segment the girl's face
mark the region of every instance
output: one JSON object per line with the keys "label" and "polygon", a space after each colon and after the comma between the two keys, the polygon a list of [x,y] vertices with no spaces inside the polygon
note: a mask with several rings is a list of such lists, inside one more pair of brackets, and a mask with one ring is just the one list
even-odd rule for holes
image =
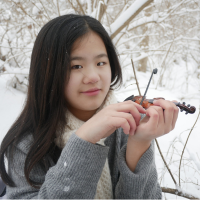
{"label": "girl's face", "polygon": [[[106,49],[103,41],[95,32],[90,32],[82,38],[76,40],[74,44],[70,55],[71,63],[71,72],[69,81],[65,89],[65,96],[68,104],[68,108],[71,113],[82,121],[86,121],[94,115],[96,111],[102,104],[109,90],[111,82],[111,70],[109,61]],[[88,92],[88,90],[95,90],[92,92]]]}

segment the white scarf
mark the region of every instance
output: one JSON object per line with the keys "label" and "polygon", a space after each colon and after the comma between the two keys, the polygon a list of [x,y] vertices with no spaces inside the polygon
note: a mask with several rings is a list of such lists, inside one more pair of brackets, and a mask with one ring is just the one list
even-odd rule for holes
{"label": "white scarf", "polygon": [[[100,178],[98,182],[97,187],[95,198],[96,199],[111,199],[113,198],[112,191],[112,185],[109,167],[108,163],[108,159],[107,158]],[[73,133],[77,131],[85,122],[80,120],[73,115],[70,111],[67,111],[66,118],[67,116],[67,125],[64,133],[61,138],[58,134],[57,137],[55,140],[56,145],[62,149],[65,145],[72,134]],[[110,90],[107,95],[104,101],[97,111],[95,112],[97,113],[102,109],[111,104],[117,103],[117,100],[112,90]],[[104,141],[107,138],[104,138],[97,142],[97,143],[102,145],[105,146]]]}

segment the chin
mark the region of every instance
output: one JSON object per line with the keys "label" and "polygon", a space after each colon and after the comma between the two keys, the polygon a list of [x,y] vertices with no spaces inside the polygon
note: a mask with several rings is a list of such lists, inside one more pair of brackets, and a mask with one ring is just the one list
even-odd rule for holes
{"label": "chin", "polygon": [[97,110],[101,105],[89,105],[91,106],[84,107],[83,111],[84,110],[89,111]]}
{"label": "chin", "polygon": [[92,103],[93,102],[89,103],[89,104],[84,106],[83,109],[84,110],[92,111],[93,110],[97,110],[102,104],[102,102],[96,102]]}

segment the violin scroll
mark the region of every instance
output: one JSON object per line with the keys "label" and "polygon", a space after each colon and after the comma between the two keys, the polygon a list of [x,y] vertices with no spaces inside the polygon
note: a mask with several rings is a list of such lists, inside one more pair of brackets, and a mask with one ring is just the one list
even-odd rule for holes
{"label": "violin scroll", "polygon": [[194,106],[190,106],[190,104],[189,104],[186,106],[184,101],[182,104],[179,102],[178,103],[174,102],[176,106],[178,106],[179,107],[181,112],[185,111],[185,115],[186,114],[190,113],[191,114],[195,113],[196,109]]}

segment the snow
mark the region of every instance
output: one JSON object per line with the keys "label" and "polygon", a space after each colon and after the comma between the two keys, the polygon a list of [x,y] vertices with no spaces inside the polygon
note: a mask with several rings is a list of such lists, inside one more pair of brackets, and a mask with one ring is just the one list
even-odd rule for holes
{"label": "snow", "polygon": [[132,15],[136,12],[137,12],[138,9],[148,1],[150,0],[136,0],[131,6],[116,19],[111,25],[111,32],[113,33],[118,29],[129,19],[130,19]]}
{"label": "snow", "polygon": [[0,120],[1,124],[0,129],[0,140],[1,142],[3,138],[6,133],[19,115],[22,110],[23,105],[25,100],[25,94],[9,86],[7,86],[7,81],[9,80],[10,76],[11,75],[1,75],[0,78]]}
{"label": "snow", "polygon": [[39,13],[42,9],[43,8],[41,4],[40,3],[36,3],[34,7],[33,6],[32,14],[34,15],[38,15]]}
{"label": "snow", "polygon": [[130,30],[137,27],[147,23],[153,22],[157,22],[159,18],[158,15],[158,13],[156,13],[152,14],[150,17],[146,17],[140,18],[134,22],[130,24],[132,25],[129,26],[129,30]]}
{"label": "snow", "polygon": [[92,0],[87,0],[87,12],[89,16],[91,13],[92,6],[91,1]]}

